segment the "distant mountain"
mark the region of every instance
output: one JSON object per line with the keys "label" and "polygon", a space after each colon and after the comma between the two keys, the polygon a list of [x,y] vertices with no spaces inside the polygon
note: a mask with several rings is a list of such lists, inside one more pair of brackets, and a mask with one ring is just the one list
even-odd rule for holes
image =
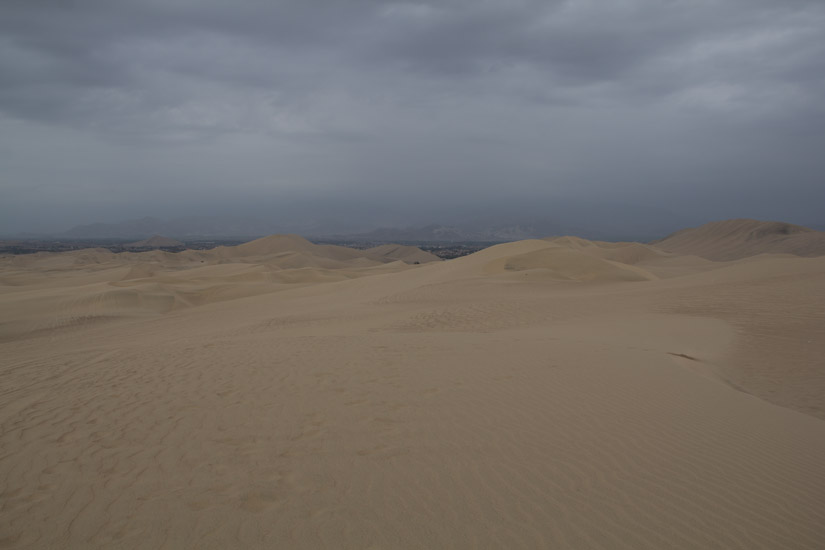
{"label": "distant mountain", "polygon": [[159,229],[163,222],[155,218],[149,217],[117,223],[95,223],[73,227],[62,234],[68,237],[74,237],[83,238],[87,237],[100,238],[132,238],[149,237],[162,231]]}
{"label": "distant mountain", "polygon": [[365,233],[357,235],[349,235],[350,238],[362,239],[367,241],[388,242],[464,242],[468,241],[491,242],[506,242],[531,238],[540,238],[560,233],[561,227],[553,222],[538,222],[518,224],[504,224],[479,220],[450,226],[434,224],[419,227],[397,228],[381,228]]}
{"label": "distant mountain", "polygon": [[769,222],[750,219],[735,219],[708,223],[699,227],[684,229],[659,240],[649,243],[660,249],[670,252],[694,255],[716,261],[728,261],[764,253],[782,253],[803,256],[812,256],[825,255],[825,233],[807,227],[781,222]]}
{"label": "distant mountain", "polygon": [[282,233],[294,233],[318,239],[339,238],[387,242],[450,242],[467,241],[500,242],[564,235],[577,235],[588,239],[609,240],[651,240],[688,225],[681,214],[635,204],[620,204],[613,202],[557,200],[526,200],[499,201],[495,204],[441,204],[437,200],[405,207],[389,206],[367,199],[362,201],[343,200],[303,203],[282,202],[263,213],[259,210],[257,215],[231,216],[224,215],[183,217],[167,220],[149,217],[114,223],[95,223],[74,227],[61,236],[73,238],[112,238],[138,240],[159,234],[182,240],[198,237],[253,237]]}
{"label": "distant mountain", "polygon": [[285,232],[283,228],[271,220],[251,218],[197,217],[180,218],[166,221],[151,217],[115,223],[96,223],[77,226],[63,233],[64,237],[79,238],[148,238],[154,235],[168,235],[176,238],[197,237],[252,237]]}
{"label": "distant mountain", "polygon": [[[166,221],[151,217],[116,223],[99,223],[77,226],[65,232],[62,236],[76,238],[130,238],[145,239],[157,234],[170,235],[177,238],[218,236],[223,237],[252,237],[289,232],[290,228],[279,227],[274,221],[249,219],[203,218],[183,218]],[[300,232],[310,236],[330,236],[387,242],[448,242],[471,241],[503,242],[530,238],[545,237],[552,234],[558,234],[561,228],[552,222],[504,223],[494,220],[479,220],[456,225],[445,225],[433,224],[416,227],[399,228],[385,227],[362,233],[333,234],[321,224]]]}

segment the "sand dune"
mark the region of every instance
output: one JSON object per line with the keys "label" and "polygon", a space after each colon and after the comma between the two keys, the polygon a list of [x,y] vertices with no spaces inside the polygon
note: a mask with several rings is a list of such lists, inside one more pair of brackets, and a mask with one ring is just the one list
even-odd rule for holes
{"label": "sand dune", "polygon": [[[13,287],[16,291],[0,315],[0,339],[18,337],[29,332],[40,333],[43,329],[74,326],[77,319],[121,319],[171,311],[222,301],[277,292],[294,286],[348,280],[381,271],[391,273],[408,268],[405,264],[397,262],[388,257],[366,251],[331,245],[316,245],[296,235],[274,235],[236,246],[202,251],[189,250],[177,253],[159,251],[113,253],[105,249],[88,249],[57,254],[40,253],[29,256],[12,256],[0,260],[0,296]],[[35,289],[64,288],[62,292],[36,293]],[[407,255],[427,254],[417,248],[408,246]]]}
{"label": "sand dune", "polygon": [[[313,244],[297,236],[276,236],[212,251],[112,253],[99,250],[0,258],[0,547],[17,548],[825,548],[825,258],[774,253],[781,239],[769,237],[763,250],[726,230],[686,243],[687,254],[636,243],[605,243],[570,237],[502,244],[456,260],[410,264],[419,254],[405,249],[361,251]],[[735,261],[712,261],[697,254],[737,256]]]}
{"label": "sand dune", "polygon": [[550,247],[508,257],[490,262],[484,269],[489,273],[518,272],[553,279],[583,281],[635,281],[652,279],[656,277],[640,269],[601,259],[577,250],[572,250],[565,247]]}
{"label": "sand dune", "polygon": [[417,247],[391,244],[387,244],[371,248],[366,251],[372,255],[393,260],[400,260],[406,263],[426,263],[430,262],[441,261],[441,258],[431,253],[424,251]]}
{"label": "sand dune", "polygon": [[802,256],[820,256],[825,254],[825,233],[800,226],[781,222],[766,222],[748,219],[737,219],[709,223],[697,228],[684,229],[652,244],[660,249],[681,254],[690,254],[717,261],[733,260],[764,253],[781,253]]}

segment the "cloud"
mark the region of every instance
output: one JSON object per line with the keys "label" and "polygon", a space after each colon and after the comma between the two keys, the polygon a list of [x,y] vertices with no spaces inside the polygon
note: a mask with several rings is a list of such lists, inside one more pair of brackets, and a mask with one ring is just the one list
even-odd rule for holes
{"label": "cloud", "polygon": [[[63,188],[106,189],[128,200],[127,189],[151,179],[179,192],[229,193],[232,186],[313,192],[409,194],[410,189],[454,197],[476,192],[492,198],[513,192],[536,197],[561,193],[631,195],[650,202],[652,189],[671,199],[713,191],[732,197],[752,184],[761,209],[775,199],[770,183],[779,177],[808,203],[795,210],[801,215],[816,216],[809,200],[820,196],[813,183],[824,166],[817,152],[825,143],[825,6],[814,0],[625,0],[607,3],[593,0],[523,1],[462,0],[395,2],[360,0],[277,1],[239,0],[235,2],[179,0],[118,3],[93,0],[62,2],[7,0],[0,9],[0,115],[15,124],[4,124],[5,144],[27,135],[0,151],[1,162],[34,149],[61,150],[70,142],[85,144],[74,156],[55,155],[51,160]],[[53,176],[36,165],[17,161],[0,182],[12,200],[27,200]],[[742,214],[730,198],[730,214]]]}

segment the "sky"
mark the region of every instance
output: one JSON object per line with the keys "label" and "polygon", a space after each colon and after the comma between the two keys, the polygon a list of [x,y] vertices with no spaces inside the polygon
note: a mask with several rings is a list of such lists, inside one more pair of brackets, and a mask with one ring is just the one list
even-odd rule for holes
{"label": "sky", "polygon": [[146,216],[255,215],[327,216],[337,206],[368,205],[354,211],[362,222],[409,224],[437,221],[462,212],[493,216],[501,205],[517,212],[520,204],[552,217],[561,205],[599,203],[598,212],[656,212],[690,224],[739,216],[823,225],[825,218],[825,5],[821,0],[454,0],[398,2],[359,0],[3,0],[0,4],[0,233],[61,231],[77,224],[115,221]]}

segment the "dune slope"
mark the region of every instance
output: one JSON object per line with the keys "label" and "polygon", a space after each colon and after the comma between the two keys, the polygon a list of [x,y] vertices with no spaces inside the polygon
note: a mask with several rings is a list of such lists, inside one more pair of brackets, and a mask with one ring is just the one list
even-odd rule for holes
{"label": "dune slope", "polygon": [[825,254],[825,233],[801,226],[780,222],[766,222],[748,219],[737,219],[709,223],[699,227],[682,230],[651,244],[663,250],[680,254],[690,254],[716,261],[728,261],[764,253],[791,254],[802,256],[820,256]]}
{"label": "dune slope", "polygon": [[424,251],[417,247],[404,245],[387,244],[368,249],[367,252],[373,255],[393,260],[400,260],[409,263],[424,263],[438,261],[442,259],[429,252]]}

